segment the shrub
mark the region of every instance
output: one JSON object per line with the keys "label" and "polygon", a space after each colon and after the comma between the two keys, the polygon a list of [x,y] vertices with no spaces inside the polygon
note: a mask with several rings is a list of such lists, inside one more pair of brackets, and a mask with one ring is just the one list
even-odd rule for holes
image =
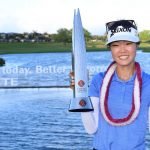
{"label": "shrub", "polygon": [[2,58],[0,58],[0,66],[4,66],[5,64],[5,60]]}

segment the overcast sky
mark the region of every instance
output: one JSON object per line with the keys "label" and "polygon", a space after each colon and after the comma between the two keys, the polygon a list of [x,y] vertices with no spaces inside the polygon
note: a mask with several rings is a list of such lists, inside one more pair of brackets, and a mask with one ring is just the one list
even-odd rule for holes
{"label": "overcast sky", "polygon": [[94,35],[100,35],[104,34],[105,30],[105,23],[113,20],[124,19],[135,19],[140,32],[145,29],[150,29],[150,0],[0,0],[0,32],[30,32],[35,31],[43,33],[44,32],[52,33],[56,33],[59,28],[64,28],[71,29],[73,25],[73,19],[74,9],[79,8],[82,20],[82,23],[85,28]]}

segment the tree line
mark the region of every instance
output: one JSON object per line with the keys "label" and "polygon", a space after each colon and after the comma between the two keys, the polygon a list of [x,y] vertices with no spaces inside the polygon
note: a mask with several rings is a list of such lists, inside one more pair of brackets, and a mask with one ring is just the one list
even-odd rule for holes
{"label": "tree line", "polygon": [[[65,28],[62,28],[58,29],[56,34],[50,34],[46,32],[44,33],[39,33],[35,31],[34,31],[31,33],[23,32],[25,33],[0,33],[0,42],[63,42],[64,44],[73,42],[72,41],[72,29],[69,30]],[[82,29],[84,30],[84,34],[86,42],[91,41],[100,41],[105,42],[106,40],[106,34],[102,35],[93,35],[86,29]],[[139,35],[142,42],[150,42],[150,30],[145,30],[141,32],[140,31]]]}

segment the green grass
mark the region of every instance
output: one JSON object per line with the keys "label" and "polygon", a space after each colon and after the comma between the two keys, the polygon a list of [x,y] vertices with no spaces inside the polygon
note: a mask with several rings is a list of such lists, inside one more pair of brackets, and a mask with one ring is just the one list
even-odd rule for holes
{"label": "green grass", "polygon": [[150,52],[150,42],[148,41],[146,42],[141,42],[140,46],[139,46],[142,51],[143,49],[143,52]]}
{"label": "green grass", "polygon": [[65,45],[62,43],[0,43],[0,54],[5,54],[22,53],[39,53],[56,52],[60,52],[71,51],[71,44],[67,44]]}
{"label": "green grass", "polygon": [[[70,44],[58,43],[51,42],[51,43],[46,42],[44,43],[2,43],[1,41],[0,46],[0,54],[8,54],[25,53],[40,53],[57,52],[71,52],[72,46],[70,42]],[[87,48],[87,51],[101,51],[108,50],[104,42],[96,41],[98,42],[90,42],[86,43]],[[145,52],[150,52],[150,42],[142,42],[139,49],[141,49]]]}
{"label": "green grass", "polygon": [[[24,53],[39,53],[56,52],[71,52],[72,47],[71,43],[67,44],[61,43],[55,43],[51,42],[51,43],[46,42],[44,43],[0,43],[0,54],[7,54]],[[87,51],[98,51],[107,49],[104,47],[106,46],[101,46],[100,48],[97,44],[91,45],[89,42],[87,45]]]}

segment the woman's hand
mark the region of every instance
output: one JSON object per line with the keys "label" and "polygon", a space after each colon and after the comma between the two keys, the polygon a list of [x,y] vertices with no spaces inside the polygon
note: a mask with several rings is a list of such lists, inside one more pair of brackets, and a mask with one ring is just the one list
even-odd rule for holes
{"label": "woman's hand", "polygon": [[75,83],[74,72],[70,72],[69,74],[70,80],[70,88],[73,89],[74,89]]}

